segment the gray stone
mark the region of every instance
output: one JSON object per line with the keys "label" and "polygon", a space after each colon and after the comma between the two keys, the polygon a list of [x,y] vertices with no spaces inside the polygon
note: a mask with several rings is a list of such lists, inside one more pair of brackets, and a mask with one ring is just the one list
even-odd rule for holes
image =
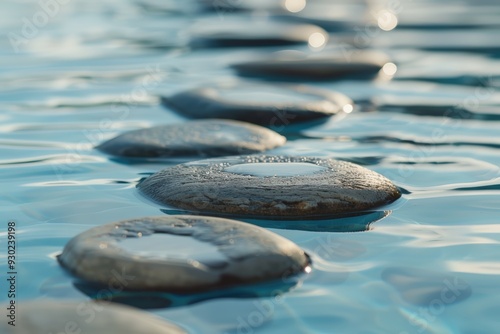
{"label": "gray stone", "polygon": [[77,236],[68,242],[59,258],[61,265],[78,277],[88,282],[104,286],[110,286],[120,283],[124,290],[183,292],[193,292],[206,291],[218,288],[276,280],[303,272],[309,264],[308,256],[300,248],[290,241],[265,229],[249,224],[227,219],[196,216],[161,216],[128,220],[93,228]]}
{"label": "gray stone", "polygon": [[275,85],[238,83],[231,85],[199,88],[181,92],[169,97],[162,97],[163,104],[182,115],[192,118],[216,118],[240,120],[273,128],[282,127],[294,123],[328,117],[344,111],[350,112],[354,106],[352,100],[342,94],[300,85]]}
{"label": "gray stone", "polygon": [[160,204],[197,212],[214,214],[275,219],[301,219],[307,217],[324,217],[368,211],[394,201],[401,196],[400,191],[387,178],[365,168],[351,163],[329,159],[301,157],[248,156],[205,160],[178,165],[161,171],[149,177],[139,184],[138,188],[141,193]]}
{"label": "gray stone", "polygon": [[201,157],[248,154],[260,152],[280,146],[286,142],[286,138],[271,130],[255,125],[242,122],[227,120],[198,120],[178,124],[164,125],[127,132],[101,144],[96,148],[101,151],[114,156],[134,158],[160,158],[194,156]]}
{"label": "gray stone", "polygon": [[[86,301],[65,301],[46,299],[32,301],[24,300],[17,303],[15,327],[8,324],[4,318],[0,323],[0,332],[6,334],[38,334],[55,333],[114,334],[135,334],[139,333],[158,334],[182,334],[187,332],[175,325],[147,313],[131,308],[103,302],[98,303]],[[1,305],[3,311],[10,305]]]}
{"label": "gray stone", "polygon": [[191,33],[190,46],[196,48],[225,47],[253,47],[280,46],[300,44],[305,44],[309,43],[311,37],[322,35],[324,43],[328,40],[328,33],[321,28],[313,25],[305,24],[297,24],[253,19],[246,16],[234,17],[224,20],[224,24],[220,24],[219,20],[213,21],[199,22],[198,28],[195,27]]}
{"label": "gray stone", "polygon": [[231,66],[241,75],[249,77],[264,77],[272,79],[303,80],[328,80],[343,79],[347,78],[352,79],[365,79],[375,77],[385,64],[389,62],[388,57],[383,53],[371,51],[354,50],[346,55],[338,54],[329,55],[327,54],[309,56],[304,54],[276,54],[256,60],[238,63]]}
{"label": "gray stone", "polygon": [[382,273],[382,279],[396,289],[407,303],[430,308],[439,308],[451,304],[457,303],[470,297],[472,291],[470,285],[462,279],[451,275],[419,268],[403,267],[394,267],[385,269]]}

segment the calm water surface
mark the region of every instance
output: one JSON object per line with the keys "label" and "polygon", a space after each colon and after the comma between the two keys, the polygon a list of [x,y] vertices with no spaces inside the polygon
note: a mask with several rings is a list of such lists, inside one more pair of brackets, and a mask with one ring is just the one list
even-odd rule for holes
{"label": "calm water surface", "polygon": [[[219,298],[180,307],[153,309],[154,313],[195,333],[492,333],[500,329],[500,304],[498,300],[500,276],[500,123],[500,57],[500,7],[496,1],[407,1],[400,1],[398,27],[368,28],[362,25],[331,35],[329,43],[321,52],[338,53],[340,40],[354,41],[356,47],[374,47],[388,53],[399,68],[392,81],[382,74],[378,80],[310,83],[345,93],[359,103],[353,112],[313,127],[284,130],[290,142],[269,154],[299,155],[336,158],[355,162],[387,176],[407,192],[387,217],[373,224],[368,232],[342,233],[271,229],[306,249],[313,259],[313,271],[290,291],[279,298]],[[159,105],[158,96],[205,84],[229,82],[238,79],[228,65],[270,51],[261,49],[190,50],[186,43],[190,30],[200,19],[223,25],[226,17],[237,15],[235,10],[201,11],[194,1],[113,0],[97,1],[72,0],[59,7],[48,21],[23,36],[22,27],[42,10],[37,1],[4,0],[0,6],[0,79],[0,180],[0,212],[3,246],[7,220],[16,221],[18,232],[19,301],[41,297],[83,300],[89,298],[73,286],[72,279],[59,267],[55,257],[71,237],[91,227],[123,219],[162,214],[159,207],[140,198],[134,187],[139,180],[169,164],[121,164],[92,149],[95,144],[128,130],[185,120]],[[377,13],[389,6],[382,1],[359,6],[327,1],[357,22],[362,14],[371,22],[377,22]],[[1,250],[0,267],[5,268],[5,250]],[[459,106],[462,111],[449,112],[448,106]],[[287,49],[309,51],[307,45]],[[14,33],[23,40],[11,40]],[[2,292],[0,302],[8,299]]]}

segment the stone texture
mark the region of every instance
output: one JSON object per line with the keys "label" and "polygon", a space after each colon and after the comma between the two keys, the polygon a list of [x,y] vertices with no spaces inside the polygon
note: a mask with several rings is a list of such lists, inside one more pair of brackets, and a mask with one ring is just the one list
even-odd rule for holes
{"label": "stone texture", "polygon": [[118,136],[99,145],[97,149],[108,154],[115,156],[133,158],[160,158],[194,156],[201,157],[248,154],[260,152],[280,146],[286,142],[286,138],[271,130],[255,125],[242,122],[227,120],[198,120],[178,124],[164,125],[127,132]]}
{"label": "stone texture", "polygon": [[[350,213],[358,213],[376,208],[394,201],[401,196],[400,191],[387,179],[381,175],[360,166],[351,163],[329,159],[300,157],[246,156],[221,159],[211,159],[183,164],[163,170],[149,177],[139,184],[138,188],[141,193],[160,204],[197,212],[224,215],[240,215],[246,217],[257,217],[275,219],[283,219],[328,216]],[[273,168],[273,163],[307,163],[324,167],[324,171],[310,175],[265,177],[236,174],[225,171],[228,167],[244,164],[254,164],[263,163],[269,164],[269,168]]]}
{"label": "stone texture", "polygon": [[[162,97],[162,103],[178,113],[189,118],[216,118],[240,120],[273,128],[300,122],[328,117],[343,111],[347,108],[352,111],[353,101],[342,94],[300,85],[274,85],[238,83],[230,85],[198,88],[178,93],[168,97]],[[243,100],[237,99],[243,94],[253,94],[254,98]],[[272,98],[266,99],[265,92],[279,96],[280,99]]]}
{"label": "stone texture", "polygon": [[[265,229],[249,224],[227,219],[196,216],[163,216],[161,217],[148,217],[124,221],[93,228],[77,236],[68,242],[59,258],[60,264],[79,278],[91,283],[107,286],[117,282],[116,272],[129,279],[122,285],[125,290],[184,292],[206,291],[218,288],[275,280],[303,272],[309,264],[309,258],[300,248],[290,241]],[[148,238],[155,234],[167,234],[185,238],[192,238],[215,246],[224,257],[208,261],[198,261],[194,259],[165,258],[151,257],[126,251],[119,244],[128,238]],[[173,250],[169,244],[164,244],[165,252]]]}
{"label": "stone texture", "polygon": [[[15,327],[8,325],[4,318],[0,324],[0,332],[4,334],[42,334],[55,333],[114,334],[135,334],[139,333],[158,334],[183,334],[187,332],[177,326],[144,312],[131,308],[109,303],[98,303],[86,301],[72,302],[47,299],[33,301],[23,300],[17,302],[16,323]],[[2,310],[6,309],[9,305],[2,305]]]}

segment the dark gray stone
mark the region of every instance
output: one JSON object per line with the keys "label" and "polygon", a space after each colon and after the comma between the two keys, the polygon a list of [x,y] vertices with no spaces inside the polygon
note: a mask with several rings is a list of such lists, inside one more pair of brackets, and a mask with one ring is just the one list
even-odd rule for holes
{"label": "dark gray stone", "polygon": [[265,151],[282,145],[286,142],[286,138],[271,130],[255,125],[242,122],[226,120],[199,120],[176,124],[159,126],[127,132],[101,144],[96,148],[101,151],[114,156],[134,158],[160,158],[194,156],[201,157],[248,154]]}
{"label": "dark gray stone", "polygon": [[330,55],[308,56],[304,54],[275,54],[258,60],[243,62],[232,65],[239,75],[249,77],[264,77],[272,79],[303,80],[332,80],[349,78],[352,79],[366,79],[376,77],[383,66],[389,61],[387,56],[379,52],[355,50],[353,51],[347,51],[345,55],[338,54]]}
{"label": "dark gray stone", "polygon": [[290,241],[265,229],[249,224],[221,218],[194,216],[161,216],[128,220],[93,228],[77,236],[68,242],[59,258],[61,265],[78,277],[90,283],[107,286],[117,283],[117,273],[125,278],[130,277],[123,286],[124,290],[143,291],[192,292],[206,291],[218,288],[276,280],[303,272],[309,265],[309,258],[300,248]]}
{"label": "dark gray stone", "polygon": [[282,46],[309,43],[310,39],[313,34],[322,34],[326,43],[329,34],[321,28],[313,25],[303,24],[297,24],[250,19],[246,16],[242,16],[224,20],[223,24],[219,21],[200,22],[198,29],[194,29],[191,35],[190,46],[194,48],[233,47],[265,47]]}
{"label": "dark gray stone", "polygon": [[194,118],[216,118],[240,120],[269,127],[281,127],[294,123],[325,118],[336,114],[340,112],[352,110],[353,102],[343,94],[299,85],[287,85],[243,84],[200,88],[185,91],[168,97],[162,97],[162,103],[183,116]]}
{"label": "dark gray stone", "polygon": [[307,217],[320,217],[367,211],[395,201],[401,196],[400,192],[387,178],[365,168],[351,163],[327,159],[299,157],[248,156],[222,159],[211,159],[183,164],[163,170],[149,177],[139,184],[138,188],[141,193],[160,204],[197,212],[224,215],[236,215],[274,219],[301,219]]}

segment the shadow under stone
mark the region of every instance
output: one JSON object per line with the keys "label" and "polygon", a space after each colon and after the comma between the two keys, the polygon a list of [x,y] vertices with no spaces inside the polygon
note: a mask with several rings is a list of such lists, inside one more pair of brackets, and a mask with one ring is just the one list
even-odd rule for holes
{"label": "shadow under stone", "polygon": [[157,309],[177,307],[195,304],[201,302],[213,299],[228,298],[244,299],[249,298],[263,298],[276,297],[288,292],[301,282],[300,276],[285,277],[281,281],[268,282],[259,284],[240,286],[235,286],[206,292],[194,293],[174,293],[154,291],[129,291],[91,284],[81,281],[77,281],[73,283],[75,288],[89,297],[94,300],[112,302],[126,305],[143,309]]}
{"label": "shadow under stone", "polygon": [[[368,212],[362,212],[354,214],[325,217],[315,217],[296,219],[265,219],[249,218],[244,216],[230,215],[225,215],[210,213],[210,215],[214,215],[225,218],[234,219],[256,225],[260,227],[269,228],[291,230],[313,231],[332,232],[360,232],[370,230],[371,224],[384,218],[390,215],[392,211],[372,211]],[[159,209],[164,213],[170,215],[179,215],[183,214],[198,215],[205,215],[202,213],[188,212],[180,210]]]}

